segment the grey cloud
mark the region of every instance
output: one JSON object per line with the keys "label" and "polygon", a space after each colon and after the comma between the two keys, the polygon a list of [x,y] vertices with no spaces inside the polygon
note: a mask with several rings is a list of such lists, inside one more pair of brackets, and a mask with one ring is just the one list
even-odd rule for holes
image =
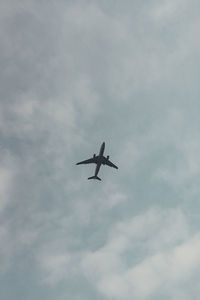
{"label": "grey cloud", "polygon": [[[156,298],[160,296],[163,277],[158,281],[152,268],[166,270],[170,276],[175,272],[165,264],[171,259],[174,263],[179,250],[186,254],[198,247],[198,200],[199,195],[198,168],[199,95],[198,73],[199,43],[196,37],[199,22],[197,13],[199,4],[195,1],[149,1],[149,3],[122,1],[57,1],[4,1],[1,6],[0,19],[1,28],[0,65],[0,121],[1,165],[0,169],[1,221],[0,233],[3,243],[0,254],[0,258],[4,261],[1,290],[6,300],[15,298],[26,299],[101,299],[127,292],[126,280],[132,281],[130,274],[137,266],[142,279],[148,272],[153,273],[151,285],[147,286],[146,292],[141,290],[137,293],[147,295],[152,290]],[[102,185],[89,184],[85,179],[93,170],[90,166],[77,169],[74,165],[77,159],[95,153],[102,140],[106,141],[107,151],[120,166],[118,173],[114,174],[108,169],[102,169],[105,179]],[[162,299],[168,295],[179,298],[184,280],[191,284],[194,291],[198,290],[194,276],[200,277],[193,267],[193,262],[184,267],[187,274],[191,272],[191,277],[174,279],[175,289],[169,294],[170,286],[166,287]],[[102,275],[96,274],[100,281],[88,280],[84,272],[89,270],[93,276],[94,266],[91,262],[91,257],[95,258],[95,254],[101,256],[102,265],[97,261],[95,273],[102,268]],[[108,279],[103,268],[123,269],[125,263],[127,267],[122,276],[113,271]],[[156,205],[162,209],[149,215],[147,210]],[[184,262],[179,262],[178,271],[182,270]],[[122,224],[121,229],[116,229],[115,224]],[[124,262],[119,255],[120,250],[123,254]],[[199,263],[195,252],[195,263]],[[181,213],[187,208],[187,214]],[[27,288],[22,288],[21,281]]]}
{"label": "grey cloud", "polygon": [[[161,290],[166,295],[173,296],[174,289],[179,289],[179,285],[187,279],[189,280],[198,273],[199,257],[199,233],[195,234],[190,239],[187,232],[188,228],[187,222],[184,215],[179,211],[152,211],[136,217],[130,222],[126,222],[119,224],[112,230],[112,234],[106,244],[101,248],[94,252],[90,252],[83,259],[83,266],[86,276],[95,283],[100,291],[109,298],[120,299],[123,297],[130,300],[133,296],[137,299],[147,299],[156,296]],[[141,252],[137,262],[131,262],[138,246],[144,252],[147,245],[147,251],[145,257]],[[178,231],[174,236],[173,229]],[[187,286],[185,288],[187,295]],[[152,234],[148,233],[152,230]]]}

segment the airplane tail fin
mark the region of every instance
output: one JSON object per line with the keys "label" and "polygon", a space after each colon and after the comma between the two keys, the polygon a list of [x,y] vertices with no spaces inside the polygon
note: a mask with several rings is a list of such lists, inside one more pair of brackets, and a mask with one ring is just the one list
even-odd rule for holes
{"label": "airplane tail fin", "polygon": [[96,179],[100,181],[102,180],[97,176],[91,176],[93,177],[89,177],[88,180],[92,179]]}

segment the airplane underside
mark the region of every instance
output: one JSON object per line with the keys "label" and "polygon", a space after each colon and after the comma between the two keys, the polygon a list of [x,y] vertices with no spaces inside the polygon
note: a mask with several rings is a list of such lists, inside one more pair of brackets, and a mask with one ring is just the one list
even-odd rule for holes
{"label": "airplane underside", "polygon": [[96,164],[95,175],[88,178],[89,180],[91,179],[95,179],[101,181],[101,180],[102,179],[97,176],[99,172],[101,165],[106,165],[112,167],[116,169],[118,169],[118,167],[112,163],[109,159],[109,156],[105,157],[104,155],[105,143],[104,141],[103,144],[102,144],[98,155],[94,154],[93,157],[86,160],[82,161],[78,163],[77,164],[77,165],[84,164],[90,164],[94,163]]}

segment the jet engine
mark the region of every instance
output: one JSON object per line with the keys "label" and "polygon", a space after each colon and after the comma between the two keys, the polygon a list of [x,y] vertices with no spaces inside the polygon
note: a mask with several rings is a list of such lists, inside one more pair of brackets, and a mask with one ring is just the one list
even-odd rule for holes
{"label": "jet engine", "polygon": [[96,158],[96,154],[95,155],[94,153],[93,158]]}
{"label": "jet engine", "polygon": [[109,160],[109,156],[107,156],[107,160]]}

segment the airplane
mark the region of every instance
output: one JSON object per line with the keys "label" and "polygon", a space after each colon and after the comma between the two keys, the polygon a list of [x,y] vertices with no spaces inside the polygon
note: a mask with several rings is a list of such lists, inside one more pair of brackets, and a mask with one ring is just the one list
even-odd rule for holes
{"label": "airplane", "polygon": [[102,180],[97,176],[100,169],[101,165],[107,165],[114,168],[118,169],[118,167],[112,163],[109,159],[109,156],[106,157],[102,154],[104,154],[105,146],[105,142],[103,142],[100,148],[99,154],[96,157],[96,154],[93,155],[93,157],[87,160],[82,161],[76,164],[76,165],[85,164],[95,163],[96,164],[95,175],[91,177],[87,178],[90,180],[91,179],[101,180],[100,181]]}

